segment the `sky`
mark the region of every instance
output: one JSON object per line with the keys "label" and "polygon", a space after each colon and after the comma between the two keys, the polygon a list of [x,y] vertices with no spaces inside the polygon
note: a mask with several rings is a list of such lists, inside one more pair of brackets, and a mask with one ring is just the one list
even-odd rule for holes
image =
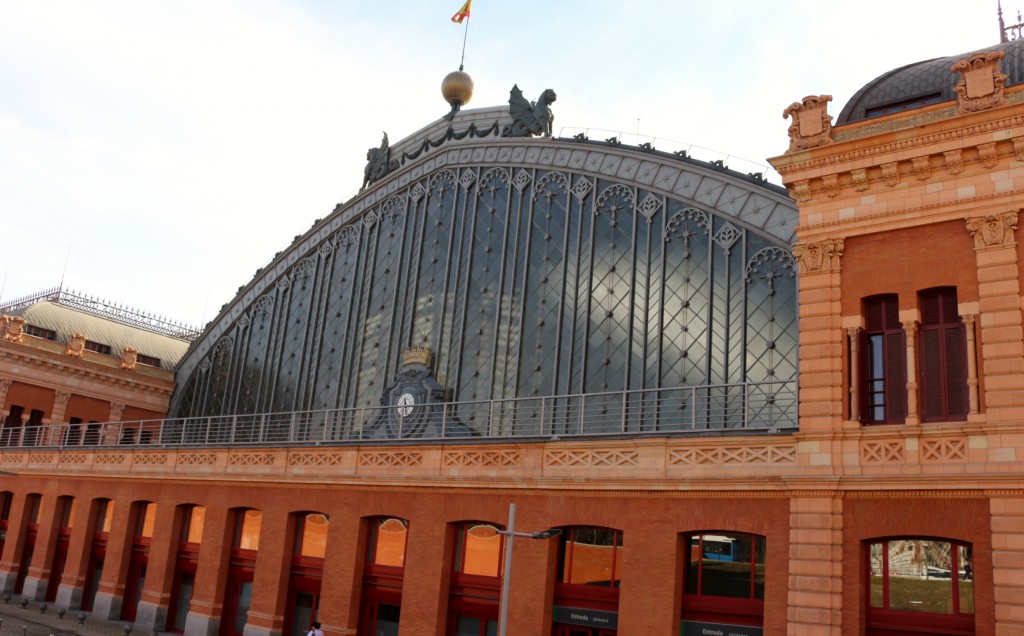
{"label": "sky", "polygon": [[[593,140],[618,135],[626,144],[650,141],[660,150],[688,149],[698,159],[720,159],[742,172],[770,171],[765,158],[782,154],[788,145],[783,109],[806,95],[831,94],[833,117],[861,86],[891,69],[921,60],[956,55],[999,43],[996,0],[861,0],[853,4],[821,0],[719,0],[475,0],[467,29],[449,21],[463,0],[0,0],[0,304],[56,285],[199,327],[212,319],[274,254],[359,191],[367,149],[378,146],[384,130],[393,144],[447,113],[440,81],[458,66],[466,32],[465,69],[476,82],[470,108],[505,105],[513,83],[531,100],[548,88],[556,90],[554,132],[563,137],[586,131]],[[1005,0],[1005,18],[1013,22],[1024,0]]]}

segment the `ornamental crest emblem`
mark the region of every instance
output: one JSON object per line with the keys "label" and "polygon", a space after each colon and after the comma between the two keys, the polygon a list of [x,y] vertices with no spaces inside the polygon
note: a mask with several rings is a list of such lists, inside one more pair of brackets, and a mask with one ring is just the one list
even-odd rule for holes
{"label": "ornamental crest emblem", "polygon": [[1007,104],[1003,94],[1004,86],[1007,76],[999,71],[1000,61],[1006,56],[1003,51],[979,53],[957,62],[951,67],[951,72],[960,73],[961,78],[955,89],[959,103],[957,115],[961,115],[990,109]]}
{"label": "ornamental crest emblem", "polygon": [[790,138],[790,146],[786,154],[830,144],[832,140],[831,136],[832,130],[831,124],[832,118],[827,111],[827,104],[833,99],[829,94],[818,96],[807,96],[800,102],[795,102],[784,110],[783,117],[793,119],[788,130]]}

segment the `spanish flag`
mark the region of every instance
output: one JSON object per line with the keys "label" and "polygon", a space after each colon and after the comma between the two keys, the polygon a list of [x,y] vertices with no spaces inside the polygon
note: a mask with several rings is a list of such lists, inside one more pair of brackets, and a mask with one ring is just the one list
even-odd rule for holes
{"label": "spanish flag", "polygon": [[452,16],[451,21],[454,23],[462,23],[466,19],[470,17],[471,8],[472,0],[467,0],[457,13]]}

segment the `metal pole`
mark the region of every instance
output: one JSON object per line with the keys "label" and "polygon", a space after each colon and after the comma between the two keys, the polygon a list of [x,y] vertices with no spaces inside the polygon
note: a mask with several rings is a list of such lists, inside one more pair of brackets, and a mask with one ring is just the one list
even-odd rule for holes
{"label": "metal pole", "polygon": [[504,571],[502,579],[502,587],[500,601],[500,608],[498,636],[506,636],[507,631],[508,605],[512,564],[513,546],[515,535],[515,523],[516,503],[510,503],[509,508],[509,512],[508,525],[506,529],[507,534],[505,538],[506,542],[504,561]]}

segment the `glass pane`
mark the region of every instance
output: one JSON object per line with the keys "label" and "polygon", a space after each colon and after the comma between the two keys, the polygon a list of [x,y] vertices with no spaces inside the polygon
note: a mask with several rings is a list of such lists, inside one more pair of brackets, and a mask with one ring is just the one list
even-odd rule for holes
{"label": "glass pane", "polygon": [[301,555],[311,557],[324,558],[326,551],[327,534],[329,526],[329,521],[326,515],[319,513],[311,513],[306,516],[303,525],[303,534],[301,542]]}
{"label": "glass pane", "polygon": [[698,584],[699,570],[701,562],[700,540],[699,536],[690,537],[689,556],[689,566],[686,575],[686,593],[694,595],[698,594]]}
{"label": "glass pane", "polygon": [[403,567],[407,532],[406,524],[399,519],[392,518],[377,522],[373,557],[374,564],[398,567]]}
{"label": "glass pane", "polygon": [[871,544],[869,556],[870,566],[870,589],[869,594],[871,607],[880,608],[884,608],[883,567],[883,544]]}
{"label": "glass pane", "polygon": [[752,598],[752,574],[751,563],[753,548],[753,541],[751,535],[703,535],[703,551],[701,561],[701,587],[700,594],[707,595],[740,598]]}
{"label": "glass pane", "polygon": [[486,627],[485,636],[497,636],[498,630],[498,626],[497,621],[491,620],[486,620]]}
{"label": "glass pane", "polygon": [[191,510],[189,527],[186,536],[186,542],[200,544],[201,543],[202,533],[205,522],[206,507],[201,506],[194,506]]}
{"label": "glass pane", "polygon": [[755,547],[754,564],[754,599],[764,600],[765,570],[766,537],[755,536],[753,542]]}
{"label": "glass pane", "polygon": [[115,503],[114,501],[107,501],[104,506],[103,515],[103,519],[100,532],[110,533]]}
{"label": "glass pane", "polygon": [[262,513],[257,510],[246,510],[242,517],[242,525],[237,547],[241,549],[253,550],[257,550],[259,544]]}
{"label": "glass pane", "polygon": [[400,606],[380,603],[378,607],[377,617],[372,636],[398,636],[399,632],[400,612]]}
{"label": "glass pane", "polygon": [[475,617],[458,616],[456,619],[455,636],[480,636],[480,619]]}
{"label": "glass pane", "polygon": [[963,614],[974,614],[974,600],[973,555],[971,546],[958,546],[958,558],[960,570],[959,593],[959,611]]}
{"label": "glass pane", "polygon": [[193,593],[195,578],[193,573],[182,573],[181,575],[176,597],[174,629],[180,631],[184,631],[187,615],[190,608],[190,601]]}
{"label": "glass pane", "polygon": [[294,597],[293,614],[293,620],[291,633],[296,636],[302,636],[309,633],[313,621],[314,595],[310,593],[302,592],[296,592]]}
{"label": "glass pane", "polygon": [[148,538],[152,538],[154,528],[157,505],[152,503],[145,504],[139,529],[138,536]]}
{"label": "glass pane", "polygon": [[495,577],[499,576],[499,569],[502,544],[502,536],[497,534],[497,529],[490,525],[483,524],[466,528],[464,542],[464,549],[463,572],[467,574]]}
{"label": "glass pane", "polygon": [[248,581],[240,583],[236,605],[237,609],[234,628],[236,633],[243,633],[245,625],[247,621],[247,615],[250,608],[253,583]]}
{"label": "glass pane", "polygon": [[580,528],[573,530],[564,547],[566,551],[566,566],[569,576],[567,583],[610,587],[616,585],[617,581],[613,580],[613,567],[616,561],[621,561],[621,555],[616,555],[621,540],[619,531],[600,528]]}
{"label": "glass pane", "polygon": [[889,608],[895,610],[951,614],[952,610],[951,543],[922,540],[899,540],[888,542],[889,590]]}

